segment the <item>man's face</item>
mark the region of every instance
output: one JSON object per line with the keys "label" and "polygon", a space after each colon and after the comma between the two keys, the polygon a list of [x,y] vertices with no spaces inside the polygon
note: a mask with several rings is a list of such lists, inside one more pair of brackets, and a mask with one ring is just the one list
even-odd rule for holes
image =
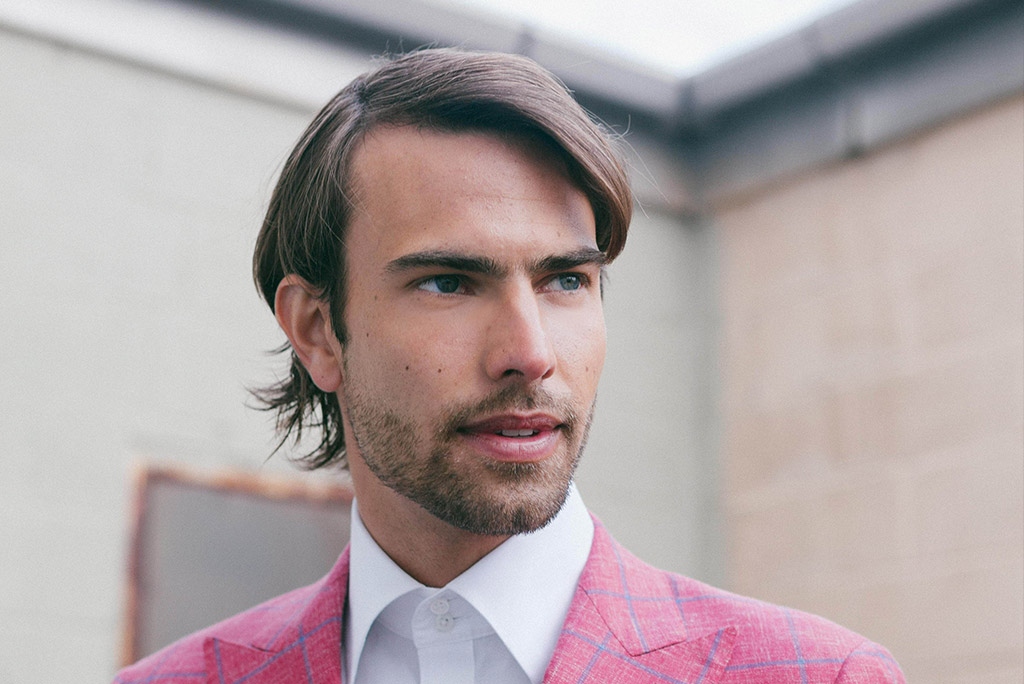
{"label": "man's face", "polygon": [[[345,421],[347,449],[360,499],[380,484],[455,527],[479,534],[508,535],[535,529],[547,523],[560,509],[587,435],[605,350],[605,333],[599,283],[602,256],[596,247],[594,215],[585,195],[569,182],[558,160],[535,143],[480,133],[451,133],[398,127],[375,130],[359,147],[351,165],[356,207],[347,234],[346,342],[340,400]],[[372,487],[359,488],[361,478],[377,479]]]}

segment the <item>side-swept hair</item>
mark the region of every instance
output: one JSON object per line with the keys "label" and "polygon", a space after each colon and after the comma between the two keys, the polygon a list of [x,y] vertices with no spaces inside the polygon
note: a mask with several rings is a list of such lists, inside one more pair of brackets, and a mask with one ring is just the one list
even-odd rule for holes
{"label": "side-swept hair", "polygon": [[[427,49],[392,58],[348,84],[316,115],[285,163],[256,243],[253,263],[254,279],[263,297],[273,310],[276,290],[284,276],[294,273],[310,283],[330,306],[332,328],[343,346],[347,338],[344,320],[346,278],[345,233],[352,208],[350,186],[351,158],[362,140],[374,127],[409,125],[444,131],[485,131],[520,134],[539,139],[564,159],[570,180],[587,195],[595,216],[597,245],[609,262],[623,249],[631,216],[633,199],[622,164],[612,147],[610,133],[592,120],[554,76],[534,62],[518,55],[470,52],[452,49]],[[336,395],[318,389],[292,349],[289,377],[254,393],[267,410],[277,411],[278,449],[291,437],[298,443],[304,428],[320,428],[321,439],[313,450],[298,459],[310,470],[333,464],[347,467],[341,413]],[[278,351],[289,352],[288,343]]]}

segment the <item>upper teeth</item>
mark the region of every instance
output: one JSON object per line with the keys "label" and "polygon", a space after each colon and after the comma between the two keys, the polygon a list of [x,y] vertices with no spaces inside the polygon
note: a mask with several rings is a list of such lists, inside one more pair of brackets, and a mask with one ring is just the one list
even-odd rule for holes
{"label": "upper teeth", "polygon": [[511,437],[522,437],[529,436],[533,435],[535,431],[531,429],[504,429],[499,432],[502,436]]}

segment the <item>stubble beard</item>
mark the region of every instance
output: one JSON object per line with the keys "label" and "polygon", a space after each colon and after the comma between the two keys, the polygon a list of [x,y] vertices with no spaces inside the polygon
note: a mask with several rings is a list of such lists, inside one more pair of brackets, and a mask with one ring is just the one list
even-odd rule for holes
{"label": "stubble beard", "polygon": [[[344,396],[350,418],[352,435],[369,470],[386,486],[452,526],[479,535],[504,536],[534,531],[547,525],[564,506],[572,478],[586,443],[593,414],[593,404],[583,420],[568,402],[556,398],[544,391],[531,391],[519,385],[509,385],[481,401],[445,409],[433,434],[426,438],[412,423],[390,408],[345,387]],[[558,416],[564,422],[558,451],[539,463],[504,462],[464,453],[461,459],[455,453],[456,444],[461,438],[458,428],[480,417],[506,411],[537,410]]]}

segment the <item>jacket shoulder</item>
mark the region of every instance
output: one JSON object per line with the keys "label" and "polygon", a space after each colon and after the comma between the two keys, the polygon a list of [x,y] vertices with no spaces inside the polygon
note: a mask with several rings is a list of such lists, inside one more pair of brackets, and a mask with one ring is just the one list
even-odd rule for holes
{"label": "jacket shoulder", "polygon": [[728,682],[796,682],[850,684],[901,684],[905,681],[896,661],[885,648],[848,629],[817,615],[728,592],[676,574],[664,573],[665,581],[673,585],[680,616],[690,633],[707,633],[729,627],[736,629],[736,638],[726,673]]}
{"label": "jacket shoulder", "polygon": [[297,612],[317,592],[320,582],[276,597],[206,628],[186,636],[154,653],[121,670],[114,679],[114,684],[137,684],[158,680],[162,683],[173,684],[198,684],[207,673],[204,643],[213,638],[244,644],[257,643],[263,638],[283,629]]}
{"label": "jacket shoulder", "polygon": [[810,684],[901,684],[904,680],[895,659],[882,647],[849,630],[819,616],[728,592],[680,575],[656,569],[639,560],[610,537],[605,530],[598,528],[591,560],[593,570],[588,579],[590,598],[614,633],[620,636],[627,650],[646,650],[665,641],[668,634],[688,642],[713,634],[731,634],[731,650],[722,681],[731,684],[795,683]]}
{"label": "jacket shoulder", "polygon": [[728,624],[736,628],[737,636],[728,671],[737,675],[746,672],[750,676],[737,676],[736,681],[765,681],[766,673],[786,671],[795,675],[795,681],[814,682],[902,682],[903,678],[893,657],[882,647],[852,631],[816,615],[723,591],[674,574],[671,579],[680,587],[680,595],[686,597],[683,605],[688,622],[701,630]]}

